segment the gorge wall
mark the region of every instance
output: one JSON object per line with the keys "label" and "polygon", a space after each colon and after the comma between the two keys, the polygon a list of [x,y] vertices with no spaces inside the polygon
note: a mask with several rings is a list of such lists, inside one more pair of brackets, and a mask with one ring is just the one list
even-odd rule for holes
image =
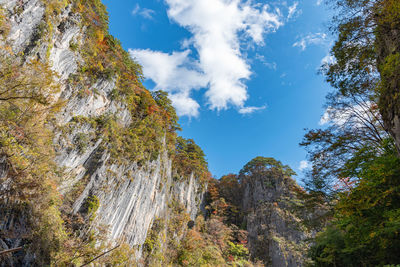
{"label": "gorge wall", "polygon": [[243,186],[243,210],[247,227],[249,248],[252,257],[262,260],[268,266],[304,266],[307,261],[307,249],[313,233],[312,229],[305,224],[306,218],[312,214],[304,208],[304,200],[301,199],[296,192],[302,190],[293,179],[279,171],[267,170],[260,173],[254,173],[245,180]]}
{"label": "gorge wall", "polygon": [[[82,217],[79,236],[93,229],[107,227],[107,240],[111,240],[113,245],[124,243],[135,249],[137,261],[142,257],[142,247],[154,220],[160,217],[167,218],[177,204],[184,207],[182,212],[188,215],[187,220],[195,218],[199,212],[206,186],[194,172],[181,176],[174,168],[167,142],[166,130],[160,127],[152,138],[159,139],[156,154],[151,155],[115,158],[120,152],[109,152],[114,148],[112,142],[119,142],[99,130],[98,122],[108,116],[121,128],[140,127],[140,124],[135,124],[131,104],[116,98],[118,74],[92,76],[81,69],[87,65],[81,47],[87,45],[89,26],[70,1],[10,0],[0,0],[7,33],[6,37],[4,31],[1,41],[3,56],[8,56],[17,61],[18,57],[23,62],[38,60],[48,63],[60,88],[53,102],[63,100],[62,108],[55,115],[53,121],[45,126],[52,129],[55,154],[55,162],[63,174],[57,186],[63,200],[62,211],[70,217]],[[15,214],[10,209],[11,201],[2,198],[0,227],[1,231],[0,248],[4,250],[21,246],[30,246],[29,241],[24,239],[23,234],[29,232],[29,223],[31,214]],[[38,255],[27,250],[2,260],[1,266],[29,266],[34,264]],[[7,183],[13,183],[12,178],[8,171],[7,156],[3,154],[1,166],[2,189],[6,190]],[[88,1],[89,5],[102,5],[96,1]],[[138,120],[147,119],[142,117]]]}
{"label": "gorge wall", "polygon": [[[111,266],[121,264],[145,266],[159,266],[167,264],[193,266],[208,264],[212,266],[303,266],[306,260],[307,239],[313,235],[313,230],[304,223],[312,214],[304,208],[304,201],[299,198],[297,192],[303,192],[290,177],[293,172],[279,162],[266,158],[257,158],[245,166],[234,183],[233,191],[226,195],[219,184],[220,196],[212,198],[212,188],[208,190],[206,204],[205,195],[210,180],[203,152],[193,141],[177,137],[177,117],[167,97],[161,92],[150,93],[142,86],[140,68],[121,47],[120,43],[108,33],[107,13],[99,0],[0,0],[0,51],[1,85],[25,89],[12,94],[0,87],[0,122],[0,249],[4,250],[20,247],[20,251],[3,256],[0,266],[80,266],[105,251],[114,251],[99,260],[99,264]],[[226,203],[232,203],[230,215],[219,214],[218,205],[226,209]],[[37,94],[38,88],[50,87],[55,89]]]}

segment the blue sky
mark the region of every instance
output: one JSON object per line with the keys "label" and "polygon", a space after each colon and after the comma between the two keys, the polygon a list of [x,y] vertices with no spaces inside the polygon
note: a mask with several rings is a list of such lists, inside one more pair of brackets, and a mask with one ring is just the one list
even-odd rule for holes
{"label": "blue sky", "polygon": [[298,145],[307,128],[317,128],[324,112],[323,103],[329,87],[317,72],[322,60],[329,60],[329,49],[333,43],[327,28],[330,16],[329,10],[317,0],[293,1],[193,0],[104,0],[110,16],[110,31],[142,66],[146,77],[144,84],[149,89],[162,89],[169,92],[179,114],[183,130],[180,134],[187,138],[193,138],[202,148],[206,154],[210,170],[216,178],[229,173],[237,173],[248,161],[257,156],[273,157],[292,167],[301,179],[302,173],[300,166],[305,167],[306,151]]}

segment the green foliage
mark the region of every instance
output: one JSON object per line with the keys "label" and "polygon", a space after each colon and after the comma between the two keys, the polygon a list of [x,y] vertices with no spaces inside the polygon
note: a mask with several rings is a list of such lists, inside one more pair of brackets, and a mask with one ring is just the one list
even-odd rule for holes
{"label": "green foliage", "polygon": [[307,133],[302,143],[308,150],[313,167],[306,182],[307,189],[322,196],[317,199],[330,201],[333,215],[329,226],[316,236],[315,243],[310,250],[310,255],[314,262],[313,266],[381,266],[400,263],[400,245],[399,241],[400,218],[400,188],[398,182],[400,178],[400,163],[393,139],[389,133],[396,137],[392,129],[392,121],[400,109],[398,94],[400,81],[399,68],[400,64],[399,53],[400,6],[399,1],[391,0],[378,1],[370,0],[336,0],[340,13],[334,20],[334,29],[338,34],[338,38],[331,52],[336,57],[336,62],[323,66],[323,72],[335,91],[328,96],[328,109],[332,121],[330,126],[325,129],[313,130]]}
{"label": "green foliage", "polygon": [[[217,185],[217,191],[218,197],[216,197],[209,203],[216,203],[212,207],[215,212],[224,218],[224,222],[229,225],[233,224],[237,226],[240,226],[243,220],[243,215],[241,211],[242,199],[243,195],[241,186],[239,183],[238,176],[234,174],[230,174],[222,177],[218,180]],[[213,190],[211,185],[209,190]]]}
{"label": "green foliage", "polygon": [[92,195],[87,198],[87,213],[91,215],[95,214],[98,209],[100,204],[99,199],[96,195]]}
{"label": "green foliage", "polygon": [[0,205],[5,213],[3,219],[18,214],[26,220],[26,224],[29,230],[29,234],[22,233],[16,234],[26,241],[28,251],[37,255],[37,263],[41,265],[49,264],[58,254],[62,247],[63,242],[67,239],[67,234],[64,228],[59,209],[61,202],[60,196],[56,188],[59,174],[53,161],[54,155],[52,144],[52,134],[46,127],[46,123],[52,119],[53,114],[61,105],[53,100],[53,95],[59,90],[53,79],[54,74],[47,65],[37,61],[33,61],[22,64],[17,60],[0,54],[0,156],[6,163],[6,176],[1,178],[0,182],[4,185],[1,189]]}
{"label": "green foliage", "polygon": [[234,230],[222,222],[220,216],[213,215],[210,219],[204,221],[203,217],[199,217],[196,219],[195,228],[188,232],[178,252],[178,257],[176,263],[182,266],[254,266],[249,260],[249,254],[247,248],[236,240],[234,242]]}
{"label": "green foliage", "polygon": [[152,96],[159,108],[157,111],[158,114],[161,115],[165,124],[166,138],[166,142],[168,149],[170,153],[175,150],[176,136],[177,138],[176,132],[181,130],[180,126],[178,122],[179,118],[176,114],[175,108],[172,105],[172,101],[168,97],[168,93],[160,90],[152,92]]}
{"label": "green foliage", "polygon": [[152,227],[147,235],[146,239],[143,245],[143,249],[148,255],[155,254],[155,253],[157,249],[161,249],[160,246],[161,246],[160,241],[160,232],[164,230],[165,224],[164,220],[160,219],[161,218],[156,218],[153,222]]}
{"label": "green foliage", "polygon": [[286,176],[291,176],[296,174],[288,165],[284,165],[279,161],[275,160],[274,158],[270,158],[258,156],[249,162],[240,170],[239,174],[240,180],[246,177],[250,177],[256,175],[264,175],[268,173],[274,173]]}
{"label": "green foliage", "polygon": [[247,260],[249,256],[249,252],[247,248],[242,244],[236,244],[232,242],[228,242],[229,247],[228,251],[229,255],[233,257],[235,261],[240,261]]}
{"label": "green foliage", "polygon": [[108,18],[105,6],[99,1],[78,0],[72,3],[73,10],[82,16],[82,28],[85,27],[85,36],[82,44],[72,43],[72,48],[79,51],[84,60],[84,64],[80,66],[81,72],[71,78],[71,84],[77,87],[81,87],[81,97],[95,93],[89,90],[97,80],[109,79],[116,81],[116,88],[112,93],[112,98],[122,103],[130,112],[132,120],[129,125],[123,125],[118,118],[110,114],[95,118],[91,118],[102,122],[97,124],[97,131],[104,140],[104,144],[112,154],[111,158],[117,162],[132,161],[143,162],[147,160],[156,160],[163,147],[163,139],[168,150],[172,155],[175,147],[176,132],[179,128],[177,115],[166,93],[161,91],[151,93],[144,88],[140,81],[142,77],[141,66],[132,60],[128,52],[123,49],[119,41],[108,33]]}
{"label": "green foliage", "polygon": [[160,108],[159,112],[164,116],[165,116],[165,122],[169,122],[167,126],[167,130],[171,132],[175,132],[181,129],[178,123],[178,117],[176,114],[175,108],[172,106],[172,102],[168,97],[168,93],[164,91],[160,90],[152,92],[152,96],[155,101]]}
{"label": "green foliage", "polygon": [[177,261],[178,253],[178,249],[180,245],[180,242],[186,233],[187,229],[187,223],[189,222],[190,218],[186,211],[186,208],[179,202],[172,199],[168,206],[169,210],[169,215],[165,218],[158,218],[153,221],[153,224],[151,229],[147,235],[145,243],[143,244],[144,254],[144,264],[147,266],[166,266]]}
{"label": "green foliage", "polygon": [[315,239],[315,245],[310,248],[309,255],[314,261],[314,266],[351,266],[350,259],[347,254],[342,251],[345,245],[343,234],[340,230],[332,227],[328,227],[324,232],[319,233]]}
{"label": "green foliage", "polygon": [[400,174],[400,161],[396,156],[396,151],[392,144],[384,154],[378,157],[372,157],[358,168],[363,179],[359,181],[358,185],[349,191],[341,193],[335,209],[335,219],[332,225],[323,232],[319,234],[315,241],[315,245],[311,248],[310,255],[314,261],[316,266],[380,266],[399,262],[400,242],[399,230],[400,226],[400,188],[398,181]]}
{"label": "green foliage", "polygon": [[75,143],[77,147],[80,152],[80,153],[84,153],[86,150],[87,146],[89,143],[90,139],[88,135],[84,133],[80,133],[76,135],[75,139]]}
{"label": "green foliage", "polygon": [[10,28],[8,20],[6,16],[6,13],[3,7],[0,7],[0,38],[4,39],[4,37],[8,36]]}
{"label": "green foliage", "polygon": [[131,248],[129,244],[125,243],[122,243],[118,248],[109,253],[95,261],[97,265],[106,266],[130,266],[134,267],[137,266],[136,263],[135,254],[135,250]]}
{"label": "green foliage", "polygon": [[395,111],[400,110],[400,94],[398,89],[400,85],[400,49],[396,52],[394,51],[387,56],[385,58],[383,62],[380,66],[381,81],[378,87],[377,87],[381,96],[379,103],[381,108],[382,114],[385,118],[390,118],[393,116],[387,113]]}
{"label": "green foliage", "polygon": [[173,165],[178,174],[182,176],[188,176],[193,173],[197,177],[199,177],[202,182],[206,181],[209,175],[208,170],[208,165],[205,159],[205,155],[201,148],[191,139],[185,139],[179,136],[176,140],[176,147],[175,154],[173,157]]}

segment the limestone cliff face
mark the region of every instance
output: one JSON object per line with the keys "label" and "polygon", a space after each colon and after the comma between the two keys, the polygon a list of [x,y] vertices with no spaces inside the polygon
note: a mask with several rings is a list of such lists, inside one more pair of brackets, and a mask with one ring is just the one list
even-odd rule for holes
{"label": "limestone cliff face", "polygon": [[[56,116],[54,144],[56,152],[55,161],[65,174],[59,186],[60,193],[70,201],[69,206],[73,214],[85,213],[85,206],[89,198],[95,196],[98,201],[98,207],[92,224],[107,226],[109,231],[108,238],[115,243],[122,241],[137,249],[137,258],[141,258],[141,248],[155,218],[163,216],[170,211],[168,205],[171,201],[179,201],[193,220],[197,214],[201,205],[205,188],[194,175],[183,178],[176,175],[165,146],[156,159],[139,162],[129,161],[117,162],[111,156],[101,136],[96,136],[96,129],[88,122],[75,123],[71,126],[73,118],[80,117],[92,118],[107,114],[115,115],[121,124],[128,125],[132,120],[131,115],[124,103],[113,99],[111,95],[116,85],[115,79],[99,79],[90,85],[90,91],[95,91],[95,94],[77,94],[82,88],[70,82],[70,77],[77,73],[79,64],[83,59],[79,51],[75,51],[70,44],[74,43],[81,44],[85,33],[80,24],[81,19],[80,14],[73,13],[68,5],[63,9],[53,25],[53,37],[50,42],[41,40],[39,33],[45,14],[44,0],[0,0],[0,5],[5,9],[10,22],[8,40],[15,54],[22,53],[26,57],[48,58],[52,68],[58,75],[57,79],[62,87],[58,97],[66,101],[62,109]],[[12,216],[2,209],[1,213],[6,216],[0,218],[0,230],[20,232],[24,231],[24,218],[18,215]],[[0,249],[8,249],[24,244],[20,238],[0,237]],[[3,163],[5,159],[0,159],[0,178],[7,177],[7,166]],[[28,266],[32,263],[33,259],[28,254],[20,264]],[[0,265],[7,265],[12,263],[6,262]],[[80,140],[81,146],[75,145]]]}
{"label": "limestone cliff face", "polygon": [[298,187],[293,179],[278,172],[268,172],[256,174],[249,177],[243,181],[243,211],[245,215],[245,221],[247,225],[249,248],[251,254],[254,259],[259,259],[267,266],[279,267],[286,266],[294,267],[299,266],[304,266],[306,259],[307,241],[312,235],[312,231],[303,225],[305,218],[310,215],[303,209],[303,203],[295,194],[294,189]]}

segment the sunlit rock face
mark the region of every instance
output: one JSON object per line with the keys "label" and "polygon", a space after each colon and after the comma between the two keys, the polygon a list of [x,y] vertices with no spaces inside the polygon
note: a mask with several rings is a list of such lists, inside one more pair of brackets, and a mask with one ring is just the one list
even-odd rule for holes
{"label": "sunlit rock face", "polygon": [[[80,15],[72,13],[69,7],[64,9],[53,26],[53,37],[51,43],[41,40],[39,35],[40,25],[44,21],[45,9],[41,0],[0,0],[0,5],[4,7],[8,13],[11,23],[8,39],[15,54],[22,53],[25,58],[48,58],[61,86],[61,90],[56,98],[65,100],[65,104],[55,118],[56,122],[54,129],[54,145],[56,152],[55,162],[65,173],[59,187],[60,194],[67,196],[78,187],[83,187],[71,202],[70,209],[73,214],[84,213],[84,206],[89,196],[95,196],[100,201],[92,225],[108,227],[108,238],[115,243],[122,241],[137,249],[137,258],[141,258],[141,248],[155,218],[165,216],[169,211],[168,203],[173,200],[182,204],[192,219],[199,213],[206,185],[201,185],[196,177],[177,177],[172,167],[172,163],[166,150],[161,151],[156,159],[138,163],[132,162],[117,163],[102,144],[102,138],[94,138],[96,129],[88,123],[77,124],[67,131],[63,131],[75,116],[93,117],[109,114],[114,114],[122,125],[128,125],[132,119],[129,110],[120,102],[112,100],[111,94],[117,83],[112,79],[100,79],[93,83],[90,90],[96,94],[76,94],[84,89],[70,82],[69,78],[78,72],[78,63],[82,61],[81,53],[71,48],[71,43],[82,43],[85,33],[80,26]],[[23,215],[0,217],[0,230],[21,232],[28,231]],[[0,237],[0,250],[7,249],[23,245],[19,238],[4,238]],[[7,167],[4,163],[4,159],[0,158],[0,177],[7,176]],[[30,266],[34,259],[27,254],[23,261],[16,264]],[[72,145],[84,135],[84,149]],[[0,267],[14,263],[11,261],[0,263]]]}
{"label": "sunlit rock face", "polygon": [[313,231],[307,228],[303,223],[305,218],[312,214],[307,214],[303,207],[303,202],[296,195],[293,190],[298,187],[293,179],[278,173],[266,172],[265,173],[247,178],[243,183],[244,188],[243,205],[243,210],[247,227],[248,235],[249,248],[252,258],[260,260],[267,266],[279,267],[284,266],[294,267],[299,266],[304,266],[307,259],[307,239],[311,237]]}

